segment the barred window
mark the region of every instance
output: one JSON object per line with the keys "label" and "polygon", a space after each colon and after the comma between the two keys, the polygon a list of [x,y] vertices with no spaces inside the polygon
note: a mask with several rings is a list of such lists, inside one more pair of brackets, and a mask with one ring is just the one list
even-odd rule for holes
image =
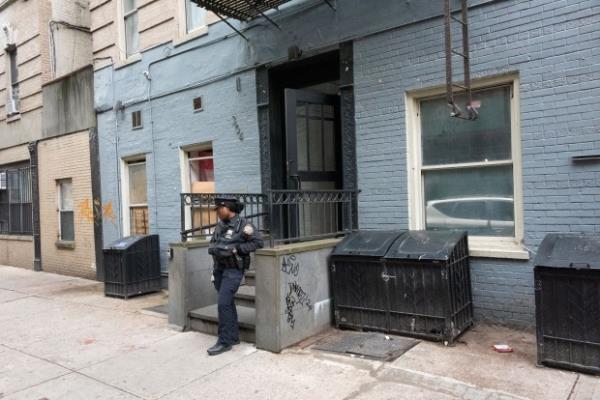
{"label": "barred window", "polygon": [[0,185],[0,234],[28,235],[32,234],[32,212],[31,177],[29,165],[18,165],[16,166],[0,166],[0,176],[5,176],[4,181],[4,185]]}

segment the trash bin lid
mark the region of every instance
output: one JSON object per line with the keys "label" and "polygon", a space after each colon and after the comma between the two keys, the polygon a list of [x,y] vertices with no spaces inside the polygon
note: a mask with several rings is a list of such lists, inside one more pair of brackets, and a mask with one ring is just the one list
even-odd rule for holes
{"label": "trash bin lid", "polygon": [[113,250],[122,250],[128,248],[135,243],[147,237],[147,235],[133,235],[135,236],[130,236],[121,238],[109,244],[106,248],[106,249]]}
{"label": "trash bin lid", "polygon": [[391,247],[385,257],[387,259],[411,259],[418,260],[422,259],[433,260],[448,260],[454,248],[461,239],[467,234],[466,232],[446,231],[429,231],[421,230],[419,231],[409,231],[400,237]]}
{"label": "trash bin lid", "polygon": [[534,261],[534,265],[544,267],[569,268],[600,269],[600,235],[596,234],[547,234],[539,247],[537,255]]}
{"label": "trash bin lid", "polygon": [[379,257],[383,257],[396,239],[407,231],[376,231],[364,230],[353,233],[348,236],[334,248],[331,255],[343,255]]}

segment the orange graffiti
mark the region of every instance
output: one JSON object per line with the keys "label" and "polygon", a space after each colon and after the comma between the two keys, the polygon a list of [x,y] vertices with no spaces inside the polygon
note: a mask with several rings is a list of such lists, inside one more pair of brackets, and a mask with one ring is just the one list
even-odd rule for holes
{"label": "orange graffiti", "polygon": [[90,201],[89,199],[84,199],[86,200],[81,201],[78,206],[78,216],[80,223],[83,219],[84,222],[94,223],[94,217],[93,210],[91,206]]}
{"label": "orange graffiti", "polygon": [[77,207],[78,211],[78,217],[80,222],[95,223],[100,223],[102,217],[113,223],[116,223],[116,218],[114,210],[112,201],[108,201],[106,204],[102,205],[99,199],[95,198],[93,201],[93,209],[91,204],[90,199],[86,199],[80,202]]}
{"label": "orange graffiti", "polygon": [[116,221],[116,218],[113,207],[112,201],[108,201],[107,203],[103,205],[103,211],[102,213],[103,217],[109,220],[113,223],[117,222]]}

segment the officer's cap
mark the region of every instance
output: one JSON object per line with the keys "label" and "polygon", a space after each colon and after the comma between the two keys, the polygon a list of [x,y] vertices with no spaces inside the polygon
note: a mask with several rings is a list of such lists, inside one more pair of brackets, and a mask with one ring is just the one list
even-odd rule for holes
{"label": "officer's cap", "polygon": [[219,196],[215,198],[215,210],[221,207],[225,207],[234,212],[239,213],[244,208],[242,203],[240,203],[238,199],[234,196]]}

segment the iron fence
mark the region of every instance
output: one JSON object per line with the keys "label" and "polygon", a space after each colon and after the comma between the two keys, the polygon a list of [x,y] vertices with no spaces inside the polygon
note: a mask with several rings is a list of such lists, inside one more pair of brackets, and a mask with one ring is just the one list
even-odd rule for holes
{"label": "iron fence", "polygon": [[341,236],[357,229],[353,209],[356,199],[356,191],[348,190],[271,190],[267,194],[213,193],[181,193],[181,235],[182,241],[194,239],[208,239],[213,233],[218,221],[214,208],[215,198],[225,196],[236,196],[245,206],[241,215],[250,220],[262,234],[268,236],[268,242],[272,248],[277,244],[301,242]]}
{"label": "iron fence", "polygon": [[271,224],[270,228],[271,234],[270,241],[272,248],[275,244],[301,242],[341,236],[348,233],[357,228],[353,221],[353,209],[355,201],[356,191],[348,190],[271,190],[269,194],[269,211]]}
{"label": "iron fence", "polygon": [[226,196],[233,196],[239,199],[244,205],[244,209],[241,213],[241,216],[252,221],[258,231],[268,235],[268,227],[267,196],[263,194],[255,193],[181,193],[181,237],[183,242],[192,239],[208,239],[213,233],[218,221],[217,213],[214,209],[215,205],[215,198]]}

